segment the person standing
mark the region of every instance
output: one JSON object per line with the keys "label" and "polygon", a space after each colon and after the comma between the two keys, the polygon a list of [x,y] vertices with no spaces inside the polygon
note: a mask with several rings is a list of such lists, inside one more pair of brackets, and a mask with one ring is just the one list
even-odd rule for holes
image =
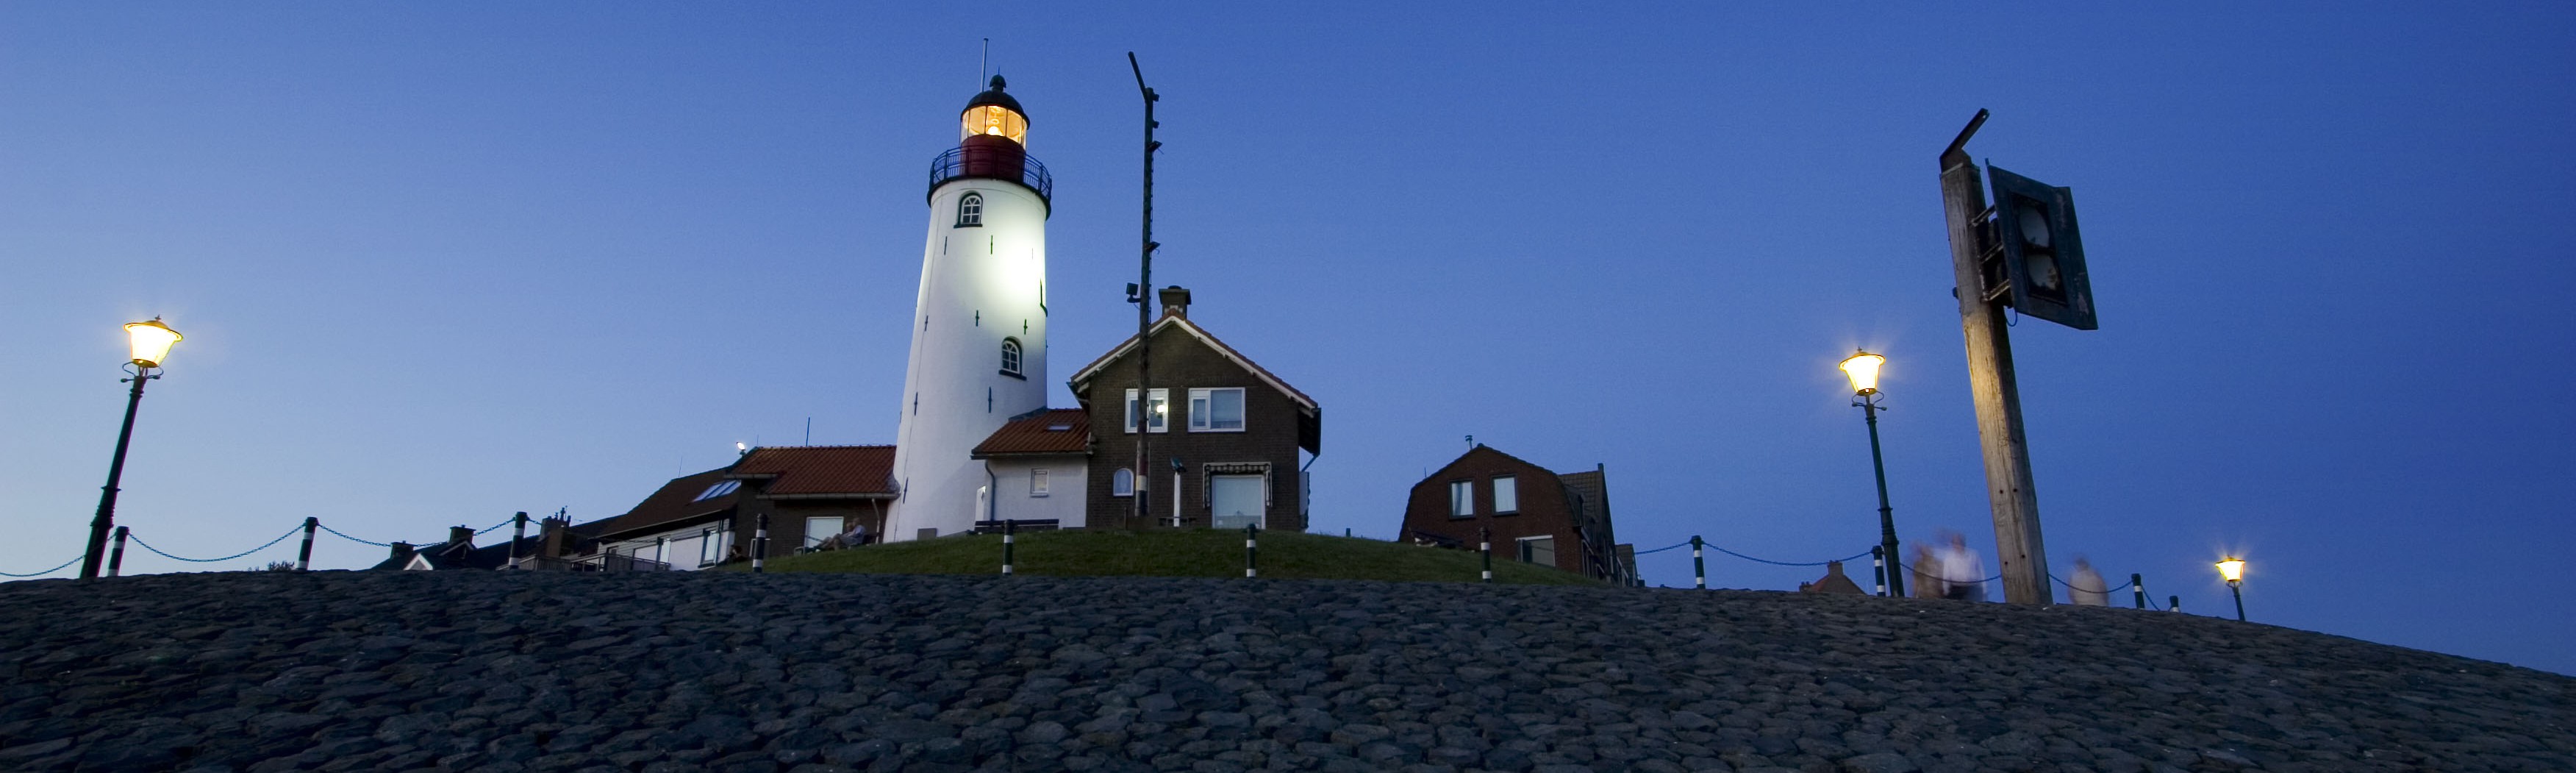
{"label": "person standing", "polygon": [[1951,531],[1947,535],[1948,546],[1936,557],[1940,565],[1940,573],[1946,586],[1945,598],[1982,603],[1986,598],[1981,558],[1966,546],[1963,535]]}
{"label": "person standing", "polygon": [[1947,592],[1942,580],[1939,561],[1931,547],[1916,542],[1913,547],[1913,558],[1907,579],[1912,587],[1912,596],[1919,598],[1945,598]]}
{"label": "person standing", "polygon": [[2088,559],[2080,555],[2075,559],[2073,576],[2068,582],[2070,603],[2079,606],[2108,606],[2109,594],[2105,580],[2089,563]]}

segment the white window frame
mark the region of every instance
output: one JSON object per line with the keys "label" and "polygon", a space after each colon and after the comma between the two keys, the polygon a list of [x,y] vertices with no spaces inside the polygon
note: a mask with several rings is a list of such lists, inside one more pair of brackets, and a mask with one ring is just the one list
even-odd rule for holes
{"label": "white window frame", "polygon": [[[845,531],[846,527],[845,519],[841,516],[807,516],[805,522],[802,547],[810,549]],[[816,522],[828,522],[833,525],[830,533],[817,537],[814,533]]]}
{"label": "white window frame", "polygon": [[[1188,390],[1189,406],[1189,431],[1194,432],[1244,432],[1246,423],[1243,387],[1229,388],[1193,388]],[[1219,393],[1231,393],[1237,405],[1238,418],[1235,427],[1219,427],[1214,424],[1214,400]]]}
{"label": "white window frame", "polygon": [[1133,497],[1134,481],[1134,474],[1130,468],[1120,467],[1115,470],[1111,477],[1111,496],[1116,497]]}
{"label": "white window frame", "polygon": [[980,227],[984,204],[984,200],[980,193],[970,192],[960,198],[958,205],[958,215],[955,227]]}
{"label": "white window frame", "polygon": [[1041,498],[1049,496],[1049,470],[1043,469],[1035,469],[1030,472],[1030,497]]}
{"label": "white window frame", "polygon": [[1001,345],[1001,373],[1015,376],[1022,375],[1022,369],[1024,348],[1016,338],[1006,336]]}
{"label": "white window frame", "polygon": [[[1148,391],[1148,411],[1159,406],[1162,410],[1147,417],[1148,431],[1156,433],[1167,433],[1169,429],[1169,388],[1158,388]],[[1124,431],[1131,434],[1137,432],[1137,390],[1128,388],[1125,392],[1126,415],[1124,423]]]}
{"label": "white window frame", "polygon": [[1492,477],[1492,498],[1495,514],[1517,514],[1517,475],[1512,475]]}
{"label": "white window frame", "polygon": [[1473,500],[1473,480],[1458,480],[1448,482],[1449,498],[1449,517],[1454,519],[1474,517],[1475,513],[1475,504]]}
{"label": "white window frame", "polygon": [[[1556,567],[1555,556],[1556,548],[1554,535],[1542,535],[1516,538],[1514,557],[1521,562],[1551,567]],[[1549,548],[1549,563],[1541,564],[1530,560],[1529,543],[1537,540],[1546,540]]]}

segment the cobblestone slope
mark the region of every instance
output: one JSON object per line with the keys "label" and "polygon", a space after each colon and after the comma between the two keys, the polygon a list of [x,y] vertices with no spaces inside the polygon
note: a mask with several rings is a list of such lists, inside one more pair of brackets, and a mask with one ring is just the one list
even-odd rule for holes
{"label": "cobblestone slope", "polygon": [[0,584],[0,770],[411,771],[1250,770],[1744,771],[2193,770],[2576,770],[2576,678],[2232,620],[2118,609],[2036,608],[1777,593],[1315,581],[826,575],[329,572],[183,575]]}

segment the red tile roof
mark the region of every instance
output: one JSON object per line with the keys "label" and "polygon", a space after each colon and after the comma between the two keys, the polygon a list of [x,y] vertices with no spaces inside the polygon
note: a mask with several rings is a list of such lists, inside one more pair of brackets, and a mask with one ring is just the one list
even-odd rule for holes
{"label": "red tile roof", "polygon": [[830,446],[764,447],[752,449],[727,472],[726,477],[772,479],[761,491],[767,496],[891,496],[896,492],[891,473],[895,449],[891,444],[870,446]]}
{"label": "red tile roof", "polygon": [[1043,409],[1009,421],[971,451],[970,457],[975,458],[1012,454],[1063,454],[1088,452],[1092,439],[1087,412],[1081,409]]}
{"label": "red tile roof", "polygon": [[604,537],[623,535],[659,526],[682,523],[701,517],[730,511],[742,493],[738,491],[727,491],[719,496],[697,499],[712,487],[725,482],[725,469],[717,469],[672,479],[630,511],[611,520],[599,533]]}

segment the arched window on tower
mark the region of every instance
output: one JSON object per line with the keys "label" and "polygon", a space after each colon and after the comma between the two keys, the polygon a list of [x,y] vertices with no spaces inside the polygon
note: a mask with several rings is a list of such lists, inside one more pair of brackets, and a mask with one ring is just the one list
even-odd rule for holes
{"label": "arched window on tower", "polygon": [[969,192],[959,199],[956,227],[976,227],[981,225],[981,216],[984,204],[982,196],[978,193]]}
{"label": "arched window on tower", "polygon": [[1001,357],[1000,372],[1005,375],[1016,376],[1022,376],[1022,347],[1016,338],[1005,338],[1001,346]]}

